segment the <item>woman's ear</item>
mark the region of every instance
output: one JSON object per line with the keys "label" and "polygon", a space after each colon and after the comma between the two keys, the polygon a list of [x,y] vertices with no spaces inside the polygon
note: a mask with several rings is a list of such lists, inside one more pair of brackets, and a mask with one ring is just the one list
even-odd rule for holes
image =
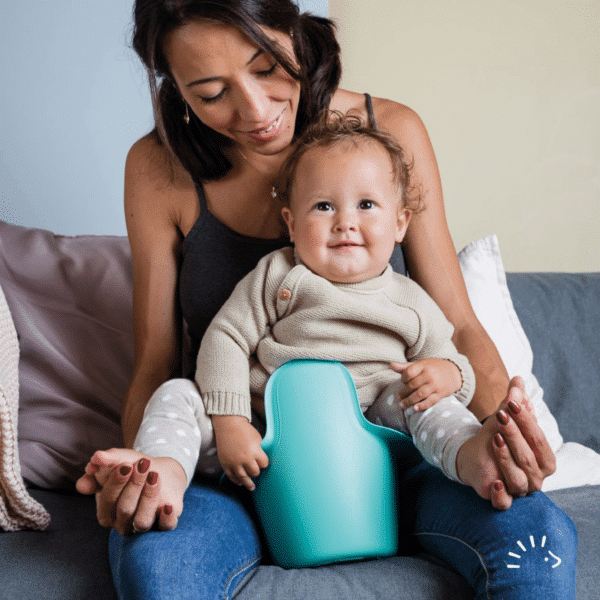
{"label": "woman's ear", "polygon": [[407,230],[412,214],[409,210],[404,210],[399,212],[398,216],[396,233],[396,237],[395,239],[396,243],[401,243],[403,240]]}
{"label": "woman's ear", "polygon": [[282,210],[282,215],[285,222],[288,228],[289,233],[290,241],[294,242],[293,230],[294,232],[294,221],[292,213],[289,207],[284,207]]}

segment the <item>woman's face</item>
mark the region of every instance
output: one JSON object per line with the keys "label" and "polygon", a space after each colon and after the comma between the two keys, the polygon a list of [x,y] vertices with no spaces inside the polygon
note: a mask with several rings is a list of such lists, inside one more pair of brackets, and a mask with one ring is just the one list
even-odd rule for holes
{"label": "woman's face", "polygon": [[[191,109],[204,124],[233,140],[242,151],[253,152],[268,155],[275,154],[287,148],[292,141],[300,93],[300,83],[288,75],[273,58],[242,33],[235,27],[196,20],[170,33],[165,40],[165,52],[174,78],[183,98]],[[273,30],[266,30],[267,34],[278,43],[293,57],[292,39],[288,36]]]}

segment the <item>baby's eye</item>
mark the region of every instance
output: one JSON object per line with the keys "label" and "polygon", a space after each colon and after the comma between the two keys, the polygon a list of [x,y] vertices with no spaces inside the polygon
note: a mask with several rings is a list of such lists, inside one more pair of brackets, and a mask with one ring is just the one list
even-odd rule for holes
{"label": "baby's eye", "polygon": [[320,202],[315,205],[315,210],[321,211],[325,211],[332,210],[332,205],[328,202]]}
{"label": "baby's eye", "polygon": [[371,200],[366,199],[362,200],[361,200],[359,204],[359,208],[362,209],[367,210],[375,207],[375,203]]}

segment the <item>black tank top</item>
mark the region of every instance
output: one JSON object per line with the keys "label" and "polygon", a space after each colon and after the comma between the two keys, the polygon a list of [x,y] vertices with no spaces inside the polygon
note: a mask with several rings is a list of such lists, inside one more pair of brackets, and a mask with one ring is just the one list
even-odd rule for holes
{"label": "black tank top", "polygon": [[[198,182],[196,186],[200,205],[200,216],[184,240],[182,246],[182,259],[179,280],[179,300],[183,317],[187,324],[191,340],[190,357],[194,364],[200,342],[205,331],[212,319],[229,296],[238,282],[253,269],[261,258],[272,251],[291,245],[289,237],[278,239],[264,239],[245,236],[234,231],[217,219],[208,209],[202,184]],[[406,274],[404,258],[401,246],[397,245],[390,261],[394,270],[399,273]],[[368,113],[371,125],[376,126],[370,96],[365,94]]]}

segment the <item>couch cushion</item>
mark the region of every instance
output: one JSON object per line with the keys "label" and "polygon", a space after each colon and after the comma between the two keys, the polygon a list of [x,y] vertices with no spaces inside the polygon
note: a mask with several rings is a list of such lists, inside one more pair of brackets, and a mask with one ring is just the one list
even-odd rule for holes
{"label": "couch cushion", "polygon": [[[53,517],[50,527],[45,532],[33,531],[0,534],[0,557],[3,567],[0,571],[0,597],[36,600],[41,596],[54,599],[93,598],[97,600],[115,600],[116,596],[111,581],[107,556],[108,532],[96,523],[93,498],[71,496],[43,490],[31,490],[31,494],[48,508]],[[473,596],[462,578],[428,558],[416,557],[398,557],[363,563],[333,565],[316,569],[286,570],[262,565],[237,596],[237,600],[300,600],[309,597],[313,600],[336,598],[347,600],[373,600],[384,597],[399,600],[450,598],[464,600]],[[577,586],[578,600],[594,600],[597,596],[597,575],[600,552],[600,486],[550,492],[549,497],[569,514],[577,526],[579,538]]]}
{"label": "couch cushion", "polygon": [[598,598],[598,573],[600,569],[600,486],[591,486],[578,488],[553,491],[548,494],[552,501],[569,515],[575,524],[578,532],[577,580],[577,600],[594,600]]}
{"label": "couch cushion", "polygon": [[122,398],[130,377],[133,357],[133,342],[131,308],[131,276],[129,247],[126,237],[94,236],[65,237],[38,229],[28,229],[0,222],[0,285],[4,291],[18,333],[21,352],[20,372],[19,449],[23,477],[37,486],[47,488],[71,488],[95,449],[121,445],[119,423]]}
{"label": "couch cushion", "polygon": [[0,534],[0,599],[36,600],[40,598],[59,600],[90,599],[97,600],[116,600],[108,559],[108,540],[109,530],[99,526],[96,519],[94,498],[34,489],[29,492],[50,511],[52,520],[46,531],[24,531]]}

